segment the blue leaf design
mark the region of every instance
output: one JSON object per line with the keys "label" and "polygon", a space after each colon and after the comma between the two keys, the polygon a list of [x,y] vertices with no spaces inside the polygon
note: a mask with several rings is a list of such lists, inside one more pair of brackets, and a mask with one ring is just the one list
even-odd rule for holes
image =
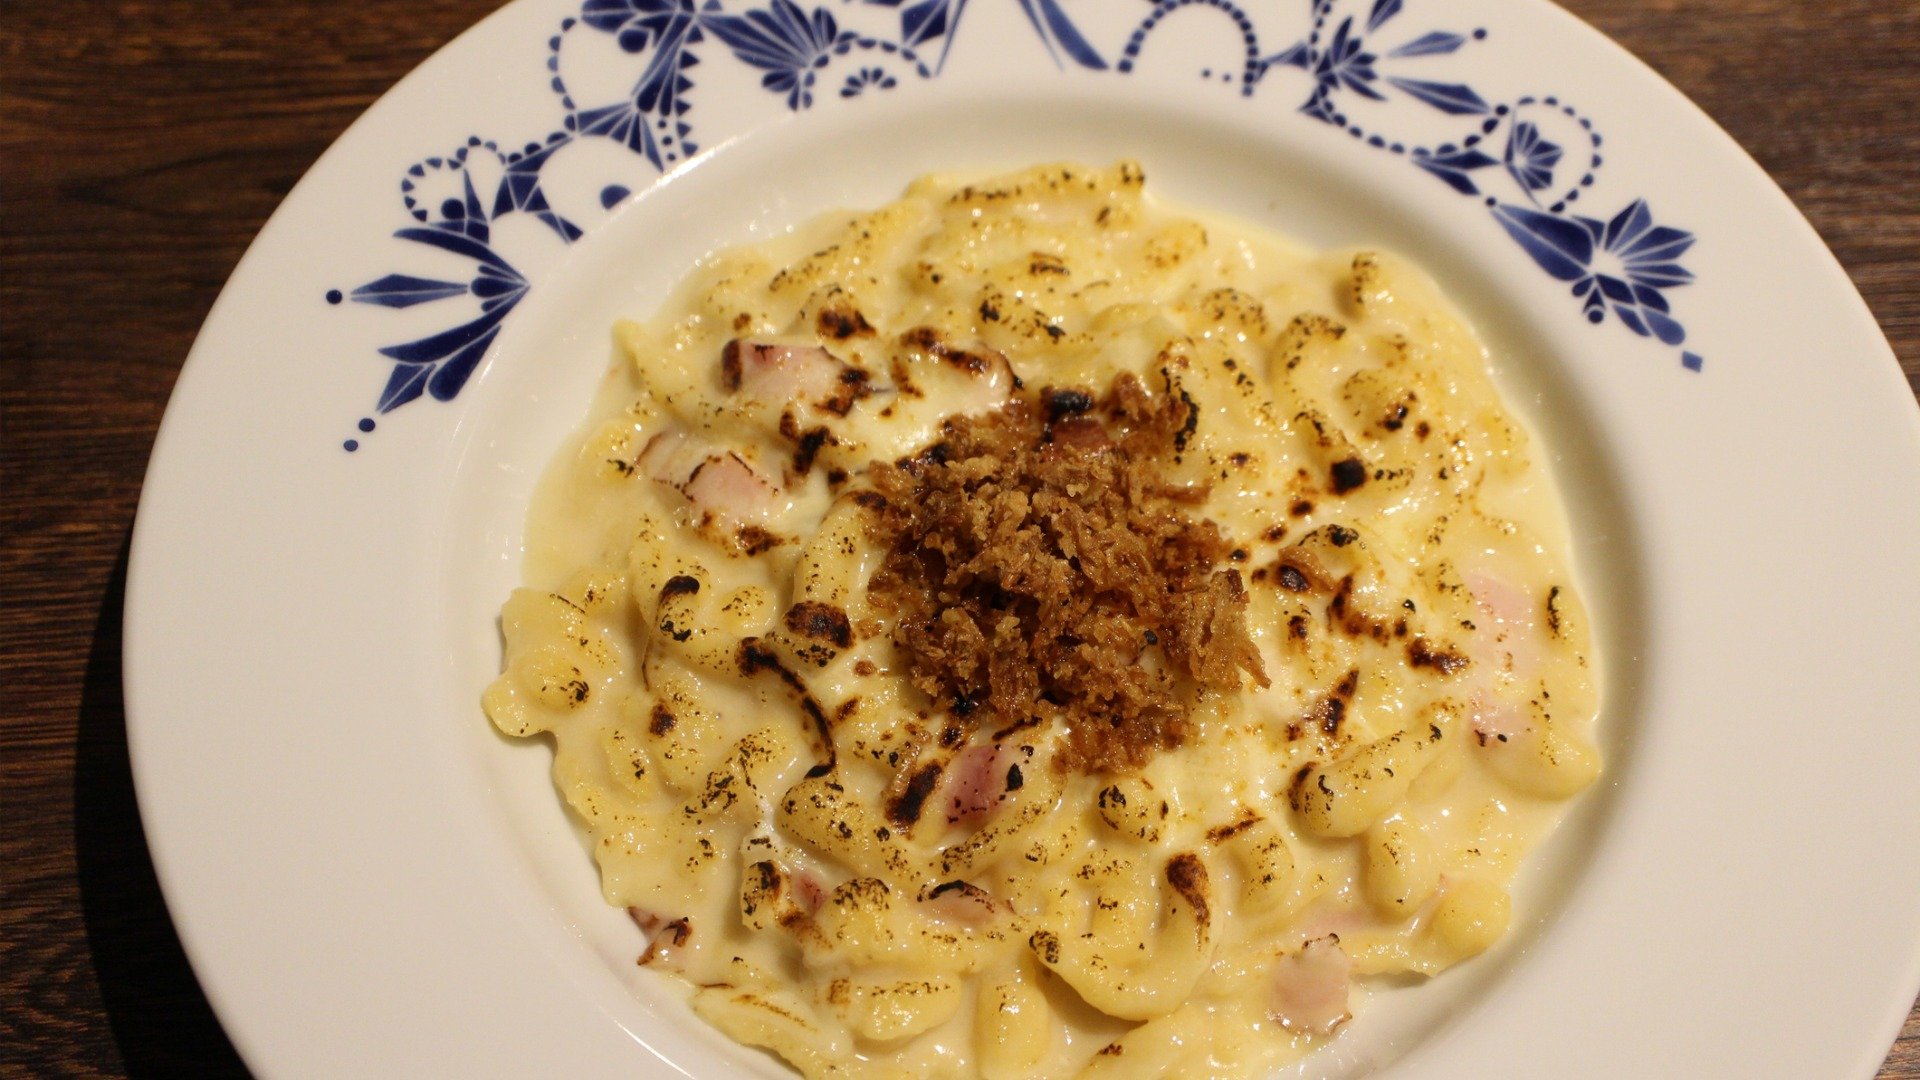
{"label": "blue leaf design", "polygon": [[1468,171],[1498,164],[1493,158],[1477,149],[1468,148],[1440,154],[1422,155],[1413,158],[1414,163],[1448,184],[1462,194],[1473,195],[1481,191],[1475,181],[1467,175]]}
{"label": "blue leaf design", "polygon": [[1636,281],[1657,288],[1668,288],[1693,282],[1694,278],[1690,271],[1674,263],[1643,264],[1636,262],[1629,264],[1632,276]]}
{"label": "blue leaf design", "polygon": [[577,124],[580,134],[608,138],[625,145],[631,150],[642,155],[658,169],[664,170],[665,166],[661,151],[650,130],[647,116],[632,101],[588,110],[579,115]]}
{"label": "blue leaf design", "polygon": [[1614,248],[1622,257],[1634,262],[1645,261],[1672,261],[1692,247],[1696,238],[1689,232],[1662,226],[1651,229],[1623,245]]}
{"label": "blue leaf design", "polygon": [[774,0],[769,9],[749,11],[741,16],[713,16],[707,24],[744,62],[764,70],[791,71],[806,68],[836,37],[836,24],[830,12],[822,7],[811,20],[792,0]]}
{"label": "blue leaf design", "polygon": [[1586,277],[1594,254],[1593,238],[1586,229],[1574,222],[1519,206],[1500,204],[1492,209],[1493,215],[1514,239],[1545,271],[1559,280],[1570,281]]}
{"label": "blue leaf design", "polygon": [[1391,51],[1388,56],[1400,58],[1447,54],[1452,53],[1465,43],[1466,38],[1457,34],[1433,31]]}
{"label": "blue leaf design", "polygon": [[1499,164],[1495,159],[1476,148],[1462,148],[1417,157],[1416,162],[1420,164],[1436,163],[1451,168],[1471,170]]}
{"label": "blue leaf design", "polygon": [[1387,81],[1396,88],[1444,112],[1454,115],[1485,114],[1491,111],[1490,107],[1474,90],[1463,84],[1448,84],[1389,76]]}
{"label": "blue leaf design", "polygon": [[397,274],[391,274],[354,289],[351,295],[358,302],[394,308],[403,308],[467,293],[468,288],[465,284],[420,278]]}
{"label": "blue leaf design", "polygon": [[1020,0],[1021,7],[1058,64],[1060,59],[1054,50],[1056,45],[1080,66],[1093,70],[1106,70],[1108,65],[1095,48],[1086,40],[1059,6],[1057,0]]}
{"label": "blue leaf design", "polygon": [[486,245],[457,232],[450,232],[434,227],[410,227],[399,230],[394,234],[396,238],[417,242],[438,248],[467,257],[510,273],[515,271]]}
{"label": "blue leaf design", "polygon": [[1618,251],[1623,244],[1629,243],[1640,236],[1652,227],[1652,217],[1644,199],[1637,199],[1626,207],[1607,224],[1602,244],[1609,251]]}
{"label": "blue leaf design", "polygon": [[1658,289],[1640,282],[1636,274],[1629,283],[1634,300],[1639,306],[1650,310],[1664,313],[1669,311],[1670,307],[1662,293]]}
{"label": "blue leaf design", "polygon": [[1305,69],[1310,67],[1313,61],[1313,55],[1305,41],[1299,41],[1280,53],[1266,59],[1263,63],[1272,66],[1293,66]]}
{"label": "blue leaf design", "polygon": [[436,400],[449,401],[457,395],[499,333],[497,326],[486,331],[481,337],[462,348],[434,371],[427,384],[427,390]]}
{"label": "blue leaf design", "polygon": [[1367,31],[1371,33],[1390,20],[1402,10],[1402,0],[1376,0],[1369,15],[1367,26]]}
{"label": "blue leaf design", "polygon": [[1330,97],[1323,86],[1318,88],[1300,108],[1300,112],[1329,124],[1336,124],[1335,116],[1336,112],[1331,103]]}
{"label": "blue leaf design", "polygon": [[429,366],[404,364],[395,367],[376,405],[376,411],[384,414],[419,397],[424,390],[433,369]]}
{"label": "blue leaf design", "polygon": [[930,39],[949,34],[967,0],[923,0],[902,10],[900,45],[913,48]]}
{"label": "blue leaf design", "polygon": [[380,354],[407,364],[427,364],[439,361],[453,355],[497,326],[512,309],[513,304],[506,304],[486,312],[466,324],[404,344],[379,349]]}
{"label": "blue leaf design", "polygon": [[1479,193],[1480,189],[1475,181],[1464,172],[1439,165],[1423,159],[1415,163],[1462,194],[1471,196]]}
{"label": "blue leaf design", "polygon": [[1632,290],[1627,283],[1612,275],[1596,275],[1596,281],[1602,295],[1608,300],[1617,305],[1632,305],[1636,303]]}

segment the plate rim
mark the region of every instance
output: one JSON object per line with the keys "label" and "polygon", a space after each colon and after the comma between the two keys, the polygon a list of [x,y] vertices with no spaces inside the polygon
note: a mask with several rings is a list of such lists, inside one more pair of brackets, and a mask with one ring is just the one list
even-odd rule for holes
{"label": "plate rim", "polygon": [[[195,916],[182,916],[178,899],[186,886],[172,879],[177,862],[168,859],[169,839],[163,822],[166,782],[141,763],[155,758],[149,746],[159,735],[154,721],[141,718],[162,712],[144,687],[145,658],[137,656],[143,627],[149,626],[146,583],[156,571],[146,571],[159,558],[144,541],[150,517],[165,511],[149,505],[150,482],[165,465],[187,422],[181,404],[215,363],[205,327],[184,365],[155,443],[136,516],[124,616],[127,633],[122,647],[127,675],[124,683],[135,783],[150,850],[179,935],[227,1030],[250,1064],[267,1059],[266,1051],[248,1047],[233,1001],[221,1002],[207,973],[212,962]],[[519,0],[481,20],[432,55],[363,114],[335,141],[287,196],[238,263],[228,285],[207,316],[207,329],[224,320],[233,284],[247,274],[258,253],[287,229],[308,182],[330,159],[350,153],[359,131],[399,91],[448,65],[482,37],[543,7],[543,0]],[[1796,223],[1802,237],[1827,257],[1819,272],[1828,277],[1837,274],[1856,309],[1854,319],[1872,327],[1884,357],[1862,361],[1863,370],[1878,368],[1891,388],[1908,395],[1892,350],[1851,280],[1810,224],[1768,174],[1709,117],[1656,72],[1599,32],[1563,10],[1537,0],[1529,6],[1552,12],[1614,54],[1628,59],[1674,102],[1685,102],[1695,121],[1703,123],[1742,158],[1748,175],[1764,178],[1784,221]],[[1869,1072],[1878,1066],[1908,1010],[1904,1003],[1882,1025],[1887,1035],[1876,1056],[1863,1067]],[[1920,950],[1916,950],[1908,965],[1907,987],[1920,990]],[[1920,411],[1908,410],[1907,439],[1920,447]]]}

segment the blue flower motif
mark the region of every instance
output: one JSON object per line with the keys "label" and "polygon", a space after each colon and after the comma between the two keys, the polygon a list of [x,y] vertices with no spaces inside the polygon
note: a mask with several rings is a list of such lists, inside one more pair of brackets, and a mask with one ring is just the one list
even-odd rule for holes
{"label": "blue flower motif", "polygon": [[1363,39],[1351,33],[1353,20],[1350,16],[1339,25],[1332,40],[1314,61],[1312,69],[1317,84],[1315,94],[1329,96],[1343,86],[1373,100],[1386,100],[1371,84],[1379,77],[1373,66],[1379,58],[1376,54],[1365,51]]}
{"label": "blue flower motif", "polygon": [[[1382,82],[1449,115],[1478,115],[1492,111],[1486,101],[1469,86],[1381,73],[1376,67],[1383,57],[1369,48],[1364,35],[1371,34],[1401,13],[1401,0],[1375,0],[1363,31],[1356,31],[1352,15],[1342,20],[1324,49],[1317,46],[1317,34],[1259,62],[1261,71],[1274,66],[1297,66],[1310,72],[1315,80],[1314,89],[1299,111],[1336,126],[1348,126],[1347,120],[1334,103],[1337,95],[1345,89],[1377,102],[1387,100],[1376,83]],[[1435,30],[1385,53],[1390,60],[1451,54],[1468,40],[1462,35]],[[1333,5],[1328,0],[1314,4],[1315,19],[1324,18]]]}
{"label": "blue flower motif", "polygon": [[1510,132],[1504,156],[1504,163],[1509,173],[1524,191],[1531,193],[1543,190],[1552,184],[1553,171],[1562,158],[1562,149],[1556,144],[1543,138],[1535,124],[1528,121],[1519,121]]}
{"label": "blue flower motif", "polygon": [[892,89],[897,85],[896,80],[882,69],[875,67],[866,67],[847,77],[840,90],[840,97],[845,98],[855,97],[871,86],[881,90]]}
{"label": "blue flower motif", "polygon": [[825,67],[841,38],[836,21],[828,10],[819,7],[810,17],[792,0],[774,0],[770,7],[735,16],[709,15],[706,25],[744,62],[766,71],[761,84],[773,92],[786,94],[788,107],[797,111],[811,105],[811,89],[817,68]]}
{"label": "blue flower motif", "polygon": [[1671,346],[1685,341],[1685,329],[1670,316],[1670,308],[1662,290],[1690,283],[1694,276],[1676,261],[1696,242],[1693,233],[1655,224],[1644,199],[1637,199],[1608,222],[1582,217],[1561,217],[1514,205],[1500,204],[1493,208],[1494,216],[1540,267],[1557,279],[1571,282],[1573,295],[1581,298],[1589,322],[1600,323],[1610,308],[1623,324],[1641,336],[1652,336]]}

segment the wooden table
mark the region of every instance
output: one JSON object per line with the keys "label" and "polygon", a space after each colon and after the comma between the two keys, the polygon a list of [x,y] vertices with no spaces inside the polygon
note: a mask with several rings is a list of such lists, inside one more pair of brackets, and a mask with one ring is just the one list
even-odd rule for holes
{"label": "wooden table", "polygon": [[[305,169],[365,106],[429,53],[495,6],[491,0],[412,0],[406,3],[259,3],[254,0],[72,0],[6,5],[0,13],[0,431],[5,442],[0,494],[0,913],[0,1072],[8,1076],[243,1076],[173,936],[142,835],[131,788],[120,686],[121,609],[129,531],[149,449],[177,371],[209,306],[253,234]],[[1920,387],[1920,41],[1920,5],[1907,0],[1569,0],[1567,5],[1651,63],[1723,124],[1786,189],[1838,254],[1891,338],[1912,386]],[[1915,1010],[1881,1076],[1920,1079],[1920,1010]]]}

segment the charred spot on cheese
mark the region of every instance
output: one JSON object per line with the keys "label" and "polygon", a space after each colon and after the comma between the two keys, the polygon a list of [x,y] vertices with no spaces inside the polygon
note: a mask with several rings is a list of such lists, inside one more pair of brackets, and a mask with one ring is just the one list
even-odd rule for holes
{"label": "charred spot on cheese", "polygon": [[[1188,734],[1191,705],[1200,692],[1238,689],[1244,674],[1265,685],[1263,665],[1245,624],[1247,597],[1238,571],[1217,568],[1232,550],[1212,521],[1194,519],[1184,508],[1206,493],[1170,484],[1162,470],[1192,423],[1193,406],[1179,394],[1152,395],[1132,376],[1120,376],[1098,401],[1048,394],[1021,397],[983,417],[950,417],[933,447],[890,465],[877,463],[868,470],[886,505],[875,513],[870,530],[888,551],[869,588],[876,604],[896,617],[894,634],[914,685],[968,721],[1004,726],[1026,720],[1037,705],[1067,729],[1059,766],[1090,771],[1138,769],[1155,751],[1177,747]],[[1059,440],[1061,425],[1082,422],[1097,426],[1102,439]],[[1139,662],[1149,632],[1166,664]],[[1010,531],[992,525],[1017,511],[1031,526]],[[1050,424],[1062,407],[1072,415]]]}
{"label": "charred spot on cheese", "polygon": [[743,353],[750,346],[741,339],[734,339],[729,341],[722,347],[721,360],[722,387],[729,393],[737,392],[741,384],[743,372]]}
{"label": "charred spot on cheese", "polygon": [[[1328,624],[1331,628],[1357,638],[1369,638],[1384,643],[1392,635],[1389,625],[1355,606],[1352,601],[1355,584],[1355,577],[1350,574],[1341,579],[1327,607]],[[1349,541],[1358,534],[1348,532]]]}
{"label": "charred spot on cheese", "polygon": [[794,473],[804,476],[810,472],[820,449],[833,443],[833,437],[825,426],[818,426],[803,432],[797,440],[792,465]]}
{"label": "charred spot on cheese", "polygon": [[1368,475],[1367,469],[1363,461],[1357,457],[1348,457],[1333,464],[1330,469],[1331,489],[1335,494],[1344,495],[1360,487],[1366,482]]}
{"label": "charred spot on cheese", "polygon": [[1095,403],[1092,395],[1084,389],[1074,388],[1057,389],[1050,387],[1043,390],[1041,395],[1045,406],[1047,422],[1055,423],[1067,417],[1080,415],[1092,409]]}
{"label": "charred spot on cheese", "polygon": [[651,712],[649,720],[649,731],[656,736],[663,736],[672,730],[677,722],[676,717],[664,704],[656,703]]}
{"label": "charred spot on cheese", "polygon": [[1263,820],[1261,816],[1250,809],[1245,809],[1235,820],[1209,829],[1206,834],[1208,841],[1218,844],[1228,840]]}
{"label": "charred spot on cheese", "polygon": [[759,526],[747,525],[737,529],[735,536],[735,543],[741,553],[748,556],[753,556],[761,554],[784,543],[785,539]]}
{"label": "charred spot on cheese", "polygon": [[691,937],[692,929],[690,918],[682,917],[666,924],[653,933],[648,945],[637,961],[639,965],[647,966],[662,958],[662,949],[683,947]]}
{"label": "charred spot on cheese", "polygon": [[1469,661],[1467,657],[1449,648],[1436,648],[1424,637],[1416,637],[1406,646],[1406,653],[1409,664],[1416,668],[1430,668],[1442,675],[1450,675],[1468,666]]}
{"label": "charred spot on cheese", "polygon": [[1342,679],[1316,700],[1303,719],[1305,725],[1317,727],[1327,738],[1338,738],[1342,724],[1358,685],[1358,669],[1350,669]]}
{"label": "charred spot on cheese", "polygon": [[828,642],[840,649],[849,648],[852,642],[852,630],[848,616],[841,608],[815,601],[801,601],[789,608],[784,617],[786,628],[796,635],[811,639]]}
{"label": "charred spot on cheese", "polygon": [[885,808],[888,819],[898,826],[907,827],[917,822],[922,815],[926,801],[937,785],[943,771],[942,763],[935,761],[919,767],[908,774],[906,782],[899,793],[888,801]]}
{"label": "charred spot on cheese", "polygon": [[1195,855],[1189,852],[1183,852],[1174,856],[1167,865],[1167,880],[1176,893],[1184,899],[1194,911],[1197,919],[1203,926],[1209,922],[1209,877],[1204,863]]}
{"label": "charred spot on cheese", "polygon": [[902,344],[975,376],[986,376],[994,367],[1008,364],[1004,357],[990,351],[960,348],[952,344],[937,330],[929,326],[920,326],[906,332],[901,338]]}
{"label": "charred spot on cheese", "polygon": [[675,575],[667,580],[660,589],[659,601],[663,603],[680,596],[697,594],[701,587],[698,579],[687,575]]}
{"label": "charred spot on cheese", "polygon": [[746,637],[739,642],[735,655],[736,664],[742,675],[750,679],[762,673],[773,673],[794,698],[811,723],[820,742],[824,760],[830,764],[836,759],[836,748],[827,716],[803,680],[782,662],[779,656],[755,637]]}
{"label": "charred spot on cheese", "polygon": [[870,374],[863,369],[849,366],[842,368],[837,377],[836,385],[830,394],[817,403],[823,410],[838,416],[846,416],[856,402],[872,393]]}
{"label": "charred spot on cheese", "polygon": [[873,336],[875,332],[862,313],[844,298],[837,298],[821,306],[816,321],[816,327],[820,336],[838,341],[857,336],[864,337]]}

